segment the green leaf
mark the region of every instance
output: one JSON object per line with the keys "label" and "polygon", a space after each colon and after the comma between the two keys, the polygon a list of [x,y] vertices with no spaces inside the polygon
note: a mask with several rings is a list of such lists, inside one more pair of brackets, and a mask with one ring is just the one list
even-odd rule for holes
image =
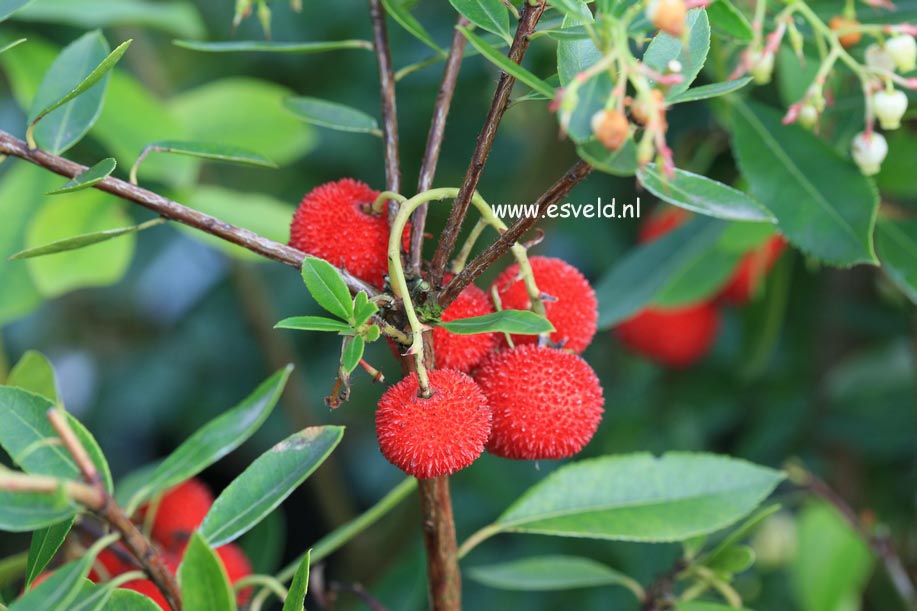
{"label": "green leaf", "polygon": [[[69,194],[65,197],[48,198],[32,219],[26,233],[25,250],[39,249],[53,243],[73,239],[74,234],[91,234],[129,226],[132,220],[125,210],[124,204],[111,195],[92,189]],[[135,239],[134,235],[125,235],[123,239],[102,243],[80,250],[61,255],[29,259],[26,264],[36,286],[45,297],[55,297],[76,289],[89,286],[105,286],[120,280],[127,271],[134,251]]]}
{"label": "green leaf", "polygon": [[512,42],[512,37],[509,27],[509,17],[507,7],[499,0],[449,0],[454,9],[475,25],[504,39],[508,44]]}
{"label": "green leaf", "polygon": [[776,216],[781,232],[796,246],[815,257],[833,265],[847,267],[858,263],[877,264],[872,237],[878,204],[878,195],[872,182],[861,174],[850,161],[842,159],[829,147],[808,131],[796,125],[783,126],[778,112],[757,103],[735,101],[733,117],[733,142],[739,168],[751,187],[751,193]]}
{"label": "green leaf", "polygon": [[309,292],[319,305],[332,314],[351,323],[355,322],[354,317],[353,305],[348,288],[338,272],[331,264],[319,258],[308,256],[303,260],[302,271],[302,277]]}
{"label": "green leaf", "polygon": [[892,281],[913,303],[917,303],[917,220],[899,220],[887,218],[883,218],[878,221],[876,235],[878,249],[883,271]]}
{"label": "green leaf", "polygon": [[276,508],[317,469],[339,443],[343,435],[344,427],[332,426],[308,427],[285,439],[263,454],[252,463],[224,489],[209,510],[199,530],[200,535],[214,548],[233,541],[252,528]]}
{"label": "green leaf", "polygon": [[600,171],[617,176],[633,176],[638,168],[636,153],[636,145],[633,139],[629,138],[617,151],[611,151],[593,137],[576,147],[577,153],[581,158]]}
{"label": "green leaf", "polygon": [[47,195],[63,194],[89,188],[105,179],[113,172],[117,164],[115,158],[106,158],[79,174],[69,181],[63,186],[47,193]]}
{"label": "green leaf", "polygon": [[14,13],[32,2],[34,0],[0,0],[0,22],[4,21]]}
{"label": "green leaf", "polygon": [[684,80],[668,88],[668,95],[674,95],[687,90],[700,72],[705,62],[710,46],[710,26],[705,9],[694,9],[688,12],[685,23],[685,43],[680,39],[663,32],[656,35],[646,49],[643,60],[647,66],[660,73],[666,73],[669,61],[676,60],[681,63]]}
{"label": "green leaf", "polygon": [[157,29],[171,34],[191,38],[206,36],[207,30],[194,4],[183,0],[162,0],[154,2],[143,0],[47,0],[42,0],[29,6],[16,16],[16,20],[35,22],[61,24],[86,29],[128,26],[140,26]]}
{"label": "green leaf", "polygon": [[549,98],[553,98],[555,92],[553,87],[518,64],[512,61],[505,55],[465,27],[457,26],[458,30],[466,37],[473,47],[479,51],[483,56],[503,71],[534,90]]}
{"label": "green leaf", "polygon": [[74,520],[70,518],[48,527],[35,531],[32,536],[29,550],[25,579],[27,587],[45,569],[54,557],[71,530]]}
{"label": "green leaf", "polygon": [[94,546],[87,551],[83,556],[58,568],[47,578],[26,593],[9,606],[9,611],[28,611],[58,609],[71,609],[70,604],[79,594],[98,553],[102,549]]}
{"label": "green leaf", "polygon": [[[18,388],[2,386],[0,390],[0,421],[3,425],[0,429],[0,444],[14,462],[28,473],[53,476],[61,479],[82,480],[81,472],[66,449],[56,441],[59,437],[47,418],[48,412],[55,404],[46,398]],[[83,425],[69,414],[65,414],[67,421],[91,458],[108,490],[112,489],[111,476],[107,463],[96,441]]]}
{"label": "green leaf", "polygon": [[[11,160],[6,163],[11,165],[0,179],[0,199],[3,203],[3,221],[0,225],[0,260],[25,247],[26,229],[41,201],[40,194],[47,190],[52,175],[40,167],[27,163],[19,163]],[[32,279],[27,266],[23,265],[0,265],[0,285],[3,289],[0,293],[0,326],[29,312],[42,302],[42,297]]]}
{"label": "green leaf", "polygon": [[378,136],[382,135],[375,118],[359,110],[337,103],[310,97],[293,97],[284,100],[284,106],[298,118],[304,122],[335,130],[362,133],[368,133]]}
{"label": "green leaf", "polygon": [[71,237],[21,251],[9,257],[9,261],[34,258],[64,252],[81,249],[98,243],[107,241],[121,236],[138,232],[151,227],[165,223],[167,219],[157,218],[138,225],[94,232]]}
{"label": "green leaf", "polygon": [[558,469],[528,491],[495,522],[495,528],[504,532],[523,532],[562,536],[650,542],[677,541],[723,529],[747,515],[770,493],[783,477],[782,473],[732,458],[707,454],[669,453],[658,458],[648,454],[613,456],[584,460]]}
{"label": "green leaf", "polygon": [[726,549],[707,565],[711,569],[718,573],[734,574],[743,572],[748,569],[754,564],[755,556],[753,549],[742,544]]}
{"label": "green leaf", "polygon": [[751,25],[745,16],[728,0],[716,0],[706,7],[707,14],[711,24],[715,29],[723,32],[727,35],[744,42],[753,40],[753,30]]}
{"label": "green leaf", "polygon": [[347,373],[352,373],[359,364],[363,356],[365,348],[365,339],[360,335],[349,338],[345,338],[342,351],[341,365]]}
{"label": "green leaf", "polygon": [[763,206],[745,193],[704,176],[678,169],[675,170],[675,176],[672,180],[662,176],[655,164],[651,163],[638,170],[637,177],[644,187],[659,198],[671,204],[705,215],[727,220],[776,222],[776,220]]}
{"label": "green leaf", "polygon": [[237,52],[262,52],[308,54],[347,49],[356,49],[373,50],[372,42],[365,40],[350,40],[311,42],[281,42],[258,40],[244,41],[207,42],[188,40],[174,40],[175,45],[189,50],[218,53]]}
{"label": "green leaf", "polygon": [[690,88],[674,95],[670,93],[666,96],[666,102],[671,105],[702,100],[721,96],[741,89],[752,81],[753,77],[743,77],[733,80],[715,83]]}
{"label": "green leaf", "polygon": [[[595,113],[604,108],[613,88],[613,84],[607,70],[602,72],[579,87],[577,104],[571,116],[567,131],[572,140],[580,145],[577,152],[586,160],[606,159],[606,165],[600,170],[620,175],[632,175],[636,168],[636,154],[632,142],[621,148],[622,155],[616,159],[627,159],[632,156],[632,162],[626,163],[633,166],[633,170],[620,172],[607,169],[618,166],[607,159],[615,155],[593,139],[591,120]],[[603,55],[590,39],[583,40],[560,40],[557,46],[557,62],[559,82],[562,87],[567,87],[580,73],[589,68],[602,59]],[[593,23],[592,13],[585,2],[579,1],[579,15],[568,13],[561,22],[564,28]]]}
{"label": "green leaf", "polygon": [[52,402],[56,402],[58,398],[58,392],[56,378],[52,364],[44,355],[36,351],[30,350],[26,351],[10,372],[6,382],[7,386],[20,388],[41,396]]}
{"label": "green leaf", "polygon": [[[146,146],[146,151],[183,155],[217,161],[263,167],[274,168],[278,167],[275,162],[259,154],[244,148],[220,143],[180,141],[169,140],[152,143]],[[131,178],[136,182],[136,171],[146,155],[141,155],[131,169]]]}
{"label": "green leaf", "polygon": [[21,39],[15,40],[1,47],[0,48],[0,54],[1,54],[27,41],[26,37]]}
{"label": "green leaf", "polygon": [[58,155],[80,140],[91,127],[97,118],[101,109],[109,72],[125,52],[132,41],[126,41],[108,55],[108,44],[98,31],[88,33],[65,48],[51,66],[39,87],[29,113],[27,139],[34,137],[44,148]]}
{"label": "green leaf", "polygon": [[439,47],[430,35],[410,12],[405,5],[405,0],[381,0],[386,13],[407,31],[417,39],[435,51],[444,58],[447,57],[446,51]]}
{"label": "green leaf", "polygon": [[354,299],[354,320],[356,328],[366,324],[378,310],[378,306],[374,303],[370,301],[366,293],[362,292],[358,292]]}
{"label": "green leaf", "polygon": [[595,286],[599,305],[599,327],[604,329],[628,318],[655,299],[668,286],[693,265],[699,256],[709,251],[720,238],[727,226],[725,222],[701,216],[656,240],[633,249],[620,260]]}
{"label": "green leaf", "polygon": [[109,582],[97,585],[88,580],[83,580],[81,587],[75,599],[71,601],[68,607],[68,611],[99,611],[107,604],[116,588]]}
{"label": "green leaf", "polygon": [[555,331],[553,326],[546,318],[531,311],[517,310],[503,310],[489,314],[437,323],[439,326],[454,334],[465,335],[494,332],[498,332],[523,335],[536,335]]}
{"label": "green leaf", "polygon": [[130,590],[118,588],[113,591],[107,604],[103,607],[103,611],[161,611],[161,607],[151,599],[140,593]]}
{"label": "green leaf", "polygon": [[833,611],[844,608],[855,608],[865,586],[874,562],[868,547],[834,508],[824,503],[819,502],[808,505],[799,516],[797,552],[789,570],[791,590],[799,611]]}
{"label": "green leaf", "polygon": [[603,564],[588,558],[557,555],[547,555],[516,560],[498,564],[468,568],[468,574],[471,579],[488,586],[505,590],[528,591],[546,591],[619,585],[632,589],[634,581],[625,575]]}
{"label": "green leaf", "polygon": [[318,331],[353,334],[353,328],[348,324],[338,320],[319,316],[299,316],[285,319],[277,323],[273,328],[309,331]]}
{"label": "green leaf", "polygon": [[129,514],[146,500],[179,484],[196,475],[239,446],[257,430],[268,416],[279,399],[292,370],[292,364],[271,376],[239,404],[209,422],[192,435],[161,463],[150,476],[146,485],[136,492],[130,500]]}
{"label": "green leaf", "polygon": [[226,573],[219,558],[198,533],[192,533],[183,559],[179,567],[177,576],[184,608],[214,611],[231,611],[236,609],[236,601]]}
{"label": "green leaf", "polygon": [[78,507],[70,502],[61,495],[52,495],[41,493],[25,493],[0,491],[0,530],[15,532],[26,532],[50,527],[64,520],[70,519],[78,512]]}
{"label": "green leaf", "polygon": [[304,600],[308,591],[310,568],[311,554],[311,550],[308,550],[299,565],[293,577],[282,611],[305,611],[304,606]]}
{"label": "green leaf", "polygon": [[269,514],[256,526],[237,541],[237,542],[251,562],[252,566],[252,572],[256,574],[272,574],[276,573],[284,556],[287,543],[287,525],[284,513],[275,511]]}

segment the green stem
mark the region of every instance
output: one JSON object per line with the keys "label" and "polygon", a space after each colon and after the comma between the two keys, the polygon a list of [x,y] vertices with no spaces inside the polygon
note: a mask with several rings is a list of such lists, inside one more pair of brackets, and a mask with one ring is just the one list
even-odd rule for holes
{"label": "green stem", "polygon": [[289,593],[286,587],[277,579],[271,576],[257,574],[255,575],[249,575],[240,579],[233,584],[233,589],[237,592],[249,586],[260,585],[276,595],[281,602],[285,601]]}
{"label": "green stem", "polygon": [[496,524],[491,524],[479,530],[470,536],[459,548],[457,554],[458,558],[461,559],[465,556],[478,545],[487,539],[501,532],[501,528]]}
{"label": "green stem", "polygon": [[117,576],[110,580],[109,583],[110,587],[114,588],[118,588],[131,581],[142,579],[147,579],[146,572],[135,570]]}
{"label": "green stem", "polygon": [[463,270],[469,256],[475,244],[485,228],[487,227],[487,223],[483,219],[479,219],[474,226],[471,231],[463,246],[454,260],[451,266],[450,271],[454,274],[458,274]]}

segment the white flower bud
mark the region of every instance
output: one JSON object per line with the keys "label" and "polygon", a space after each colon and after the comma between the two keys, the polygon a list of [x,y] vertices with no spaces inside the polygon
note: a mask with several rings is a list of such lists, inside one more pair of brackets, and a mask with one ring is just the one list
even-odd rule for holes
{"label": "white flower bud", "polygon": [[901,120],[907,109],[908,105],[908,98],[904,92],[897,90],[882,90],[875,93],[873,97],[874,109],[882,129],[889,130],[899,129]]}
{"label": "white flower bud", "polygon": [[863,174],[867,176],[872,176],[879,172],[881,165],[888,153],[888,145],[886,139],[880,133],[874,132],[868,137],[865,133],[861,132],[854,137],[851,150],[853,159]]}
{"label": "white flower bud", "polygon": [[799,124],[807,129],[811,129],[816,123],[819,116],[819,112],[815,106],[811,103],[805,103],[800,110],[798,120]]}
{"label": "white flower bud", "polygon": [[790,561],[796,552],[798,541],[796,526],[791,516],[782,512],[773,515],[765,520],[752,536],[750,543],[755,552],[757,561],[764,568],[774,568],[784,565]]}
{"label": "white flower bud", "polygon": [[865,63],[870,68],[894,72],[896,68],[896,62],[888,52],[882,47],[874,43],[867,47],[865,54]]}
{"label": "white flower bud", "polygon": [[774,68],[774,54],[770,53],[752,52],[749,57],[750,73],[757,84],[762,85],[769,83],[772,77]]}
{"label": "white flower bud", "polygon": [[885,46],[886,51],[894,61],[900,72],[905,73],[914,70],[917,65],[917,42],[914,37],[907,34],[900,34],[887,40]]}

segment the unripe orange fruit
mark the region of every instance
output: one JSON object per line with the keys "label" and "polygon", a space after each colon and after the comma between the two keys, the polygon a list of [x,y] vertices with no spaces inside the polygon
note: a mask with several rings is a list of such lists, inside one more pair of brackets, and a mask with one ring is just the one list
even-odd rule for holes
{"label": "unripe orange fruit", "polygon": [[[851,19],[838,15],[830,18],[829,27],[836,32],[850,29],[861,25],[856,19]],[[862,33],[858,31],[849,31],[840,35],[838,39],[842,46],[846,48],[853,47],[861,41],[862,37]]]}
{"label": "unripe orange fruit", "polygon": [[594,114],[591,120],[591,126],[593,133],[599,142],[605,146],[608,150],[615,151],[619,149],[628,138],[630,131],[630,125],[625,115],[619,111],[615,110],[601,110]]}
{"label": "unripe orange fruit", "polygon": [[650,0],[646,10],[647,17],[654,26],[660,30],[676,38],[680,38],[684,31],[687,8],[684,0]]}

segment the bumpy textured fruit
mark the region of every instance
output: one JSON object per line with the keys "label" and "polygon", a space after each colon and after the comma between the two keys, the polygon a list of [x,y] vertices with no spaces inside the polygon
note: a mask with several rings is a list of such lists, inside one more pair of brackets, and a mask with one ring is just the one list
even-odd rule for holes
{"label": "bumpy textured fruit", "polygon": [[170,611],[171,607],[168,604],[165,598],[154,583],[148,579],[141,579],[128,582],[120,586],[122,588],[135,591],[148,597],[154,601],[159,607],[165,611]]}
{"label": "bumpy textured fruit", "polygon": [[851,154],[854,161],[864,175],[869,176],[877,174],[881,170],[881,165],[885,159],[888,153],[888,145],[886,140],[883,135],[877,132],[872,132],[868,135],[862,131],[854,137],[851,147]]}
{"label": "bumpy textured fruit", "polygon": [[630,131],[630,125],[625,115],[619,111],[615,110],[600,110],[594,114],[591,120],[591,126],[593,133],[599,142],[603,144],[606,148],[612,151],[618,150],[628,138]]}
{"label": "bumpy textured fruit", "polygon": [[843,47],[848,48],[854,46],[860,42],[862,38],[862,32],[858,31],[848,31],[861,25],[856,19],[851,19],[841,16],[833,16],[829,22],[829,27],[836,32],[844,32],[837,38]]}
{"label": "bumpy textured fruit", "polygon": [[[468,373],[488,354],[499,346],[499,334],[492,333],[468,335],[460,335],[452,333],[441,327],[435,327],[433,331],[436,364],[438,368],[456,370]],[[493,305],[484,292],[474,285],[469,285],[449,307],[441,314],[441,320],[445,322],[484,315],[494,312]]]}
{"label": "bumpy textured fruit", "polygon": [[687,8],[684,0],[650,0],[646,10],[647,17],[654,26],[664,32],[672,36],[677,38],[681,37],[684,31]]}
{"label": "bumpy textured fruit", "polygon": [[190,479],[165,493],[159,502],[152,528],[152,538],[164,547],[173,549],[183,546],[189,536],[202,522],[214,500],[212,493],[204,483],[196,479]]}
{"label": "bumpy textured fruit", "polygon": [[787,244],[786,240],[780,236],[774,236],[757,249],[743,256],[732,276],[720,293],[720,298],[729,303],[736,305],[742,305],[748,302],[755,293],[761,283],[776,263]]}
{"label": "bumpy textured fruit", "polygon": [[687,367],[702,358],[713,345],[720,323],[719,311],[711,304],[707,302],[695,305],[670,309],[654,308],[645,309],[630,319],[621,323],[613,330],[618,339],[632,350],[652,360],[671,367],[680,368]]}
{"label": "bumpy textured fruit", "polygon": [[[233,584],[252,573],[252,566],[247,556],[239,546],[234,544],[228,544],[217,548],[215,551],[220,559],[226,572],[229,581]],[[238,593],[237,600],[238,604],[243,604],[247,603],[251,596],[251,588],[245,588]]]}
{"label": "bumpy textured fruit", "polygon": [[[137,568],[136,566],[114,551],[110,547],[101,551],[96,558],[95,564],[102,567],[108,578],[117,576]],[[95,583],[105,580],[105,575],[94,567],[89,573],[88,578]],[[118,549],[123,550],[123,554],[129,555],[129,552],[122,546]]]}
{"label": "bumpy textured fruit", "polygon": [[490,453],[507,458],[533,460],[565,458],[576,454],[591,440],[601,420],[604,401],[602,389],[594,371],[582,358],[565,350],[531,345],[525,345],[493,354],[483,361],[475,375],[475,379],[486,395],[493,414],[493,429],[486,448]]}
{"label": "bumpy textured fruit", "polygon": [[[530,261],[536,285],[541,293],[548,296],[544,301],[546,316],[556,329],[550,336],[551,341],[577,353],[582,353],[591,342],[596,332],[598,315],[596,296],[590,284],[576,268],[560,259],[545,257],[530,257]],[[519,265],[514,264],[503,272],[494,282],[503,309],[529,310],[531,303],[524,283],[519,276]],[[513,335],[512,340],[517,345],[537,342],[537,336],[527,335]]]}
{"label": "bumpy textured fruit", "polygon": [[382,454],[393,464],[409,474],[422,479],[451,474],[472,464],[482,453],[491,429],[491,413],[485,396],[476,383],[467,375],[458,371],[438,369],[429,372],[430,386],[434,393],[428,398],[421,397],[416,372],[410,375],[388,389],[379,400],[376,416],[376,431]]}
{"label": "bumpy textured fruit", "polygon": [[376,286],[382,286],[387,272],[387,252],[389,229],[384,215],[376,215],[366,212],[379,193],[360,181],[346,178],[341,180],[320,185],[305,195],[294,215],[290,231],[290,245],[345,269],[354,275]]}

